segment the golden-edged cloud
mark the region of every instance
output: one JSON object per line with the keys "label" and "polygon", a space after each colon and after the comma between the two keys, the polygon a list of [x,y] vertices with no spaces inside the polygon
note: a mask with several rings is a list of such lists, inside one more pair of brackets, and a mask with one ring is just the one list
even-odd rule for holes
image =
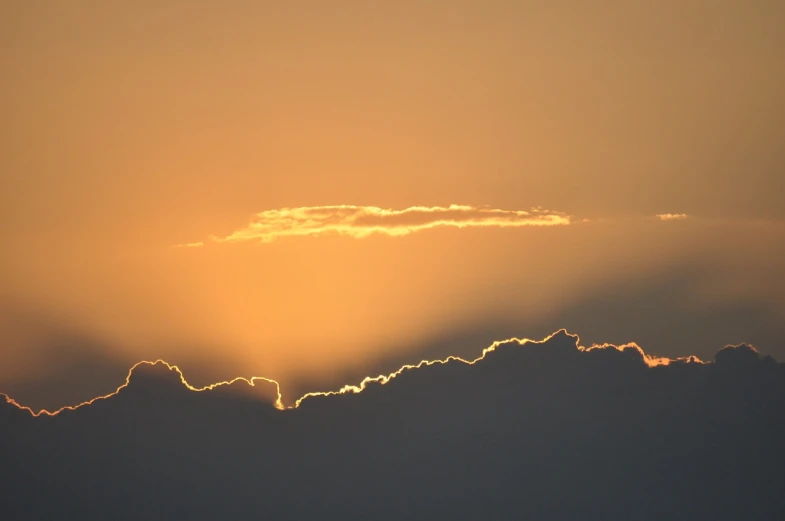
{"label": "golden-edged cloud", "polygon": [[684,213],[672,214],[674,213],[664,213],[662,214],[657,214],[656,217],[660,220],[664,221],[685,220],[688,218],[688,214]]}
{"label": "golden-edged cloud", "polygon": [[[260,383],[274,389],[274,407],[279,410],[299,408],[304,400],[311,398],[360,393],[366,390],[370,384],[384,385],[397,378],[405,372],[436,365],[457,364],[474,365],[484,360],[500,348],[542,346],[550,346],[554,348],[561,340],[579,352],[590,352],[608,350],[611,354],[629,351],[636,353],[639,361],[646,367],[666,366],[677,363],[687,363],[704,365],[708,363],[695,356],[673,358],[653,356],[648,354],[635,343],[617,345],[606,343],[585,347],[581,345],[578,335],[572,334],[563,328],[540,340],[514,337],[494,342],[482,350],[475,359],[467,359],[452,355],[442,359],[428,360],[424,359],[415,364],[405,364],[391,374],[365,377],[358,385],[345,385],[337,390],[309,392],[296,399],[292,405],[284,405],[281,388],[276,380],[262,376],[244,377],[236,377],[230,380],[218,382],[201,387],[195,387],[188,382],[180,368],[161,359],[150,361],[143,360],[133,365],[128,372],[124,382],[111,393],[99,396],[75,405],[66,406],[53,410],[41,409],[37,411],[30,407],[23,405],[7,394],[0,392],[0,403],[4,402],[35,416],[56,416],[65,411],[72,411],[113,397],[131,385],[135,371],[147,368],[159,368],[167,371],[189,391],[202,392],[228,388],[236,384],[255,387]],[[759,357],[759,353],[751,344],[727,345],[717,355],[730,362]]]}
{"label": "golden-edged cloud", "polygon": [[[415,206],[400,210],[388,209],[372,206],[343,205],[290,208],[264,211],[253,215],[250,223],[225,237],[211,237],[212,242],[238,242],[253,241],[270,242],[280,237],[295,236],[318,236],[324,234],[336,234],[359,238],[365,238],[375,234],[391,236],[403,236],[419,231],[440,227],[468,228],[477,227],[514,228],[518,227],[567,225],[571,223],[570,216],[563,213],[536,208],[529,210],[505,210],[454,204],[447,207],[433,207]],[[186,246],[200,246],[200,243],[190,243]]]}

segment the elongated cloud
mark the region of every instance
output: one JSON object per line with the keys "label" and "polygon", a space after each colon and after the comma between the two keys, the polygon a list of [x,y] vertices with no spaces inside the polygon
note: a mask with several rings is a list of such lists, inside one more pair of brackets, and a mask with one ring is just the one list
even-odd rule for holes
{"label": "elongated cloud", "polygon": [[674,213],[665,213],[661,214],[657,214],[656,216],[659,220],[666,221],[681,220],[685,220],[688,218],[688,214],[684,213],[672,214]]}
{"label": "elongated cloud", "polygon": [[[439,227],[453,227],[458,228],[483,227],[512,228],[516,227],[565,225],[570,224],[570,217],[564,213],[549,211],[537,208],[528,211],[518,210],[505,210],[454,204],[447,207],[430,207],[416,206],[401,210],[385,209],[373,206],[359,206],[347,205],[289,208],[264,211],[254,215],[250,223],[225,237],[212,237],[213,242],[238,242],[258,240],[264,242],[270,242],[280,237],[293,236],[315,236],[331,233],[358,238],[365,238],[374,234],[393,236],[403,236],[419,231]],[[191,243],[186,246],[197,247],[200,243]]]}

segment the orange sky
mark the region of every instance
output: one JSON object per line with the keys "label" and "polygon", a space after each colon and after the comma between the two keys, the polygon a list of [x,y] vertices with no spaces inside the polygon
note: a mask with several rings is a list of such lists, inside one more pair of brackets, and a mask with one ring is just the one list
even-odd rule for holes
{"label": "orange sky", "polygon": [[[262,375],[282,380],[284,396],[320,383],[363,374],[387,360],[417,358],[444,338],[541,337],[559,327],[575,329],[585,343],[638,341],[652,354],[710,356],[725,343],[747,341],[783,358],[785,194],[785,5],[779,1],[549,2],[476,1],[322,2],[31,2],[2,4],[0,17],[0,391],[48,406],[115,388],[133,361],[162,358],[181,366],[197,386],[226,377]],[[447,208],[454,204],[517,213],[535,208],[570,217],[570,225],[545,227],[437,226],[398,237],[376,232],[363,239],[333,231],[261,241],[213,242],[253,228],[259,213],[294,208],[351,205],[403,211],[410,207]],[[54,396],[46,381],[66,385],[73,393]],[[657,219],[658,214],[687,214],[687,219]],[[475,355],[485,345],[460,347]],[[174,248],[201,241],[202,248]]]}

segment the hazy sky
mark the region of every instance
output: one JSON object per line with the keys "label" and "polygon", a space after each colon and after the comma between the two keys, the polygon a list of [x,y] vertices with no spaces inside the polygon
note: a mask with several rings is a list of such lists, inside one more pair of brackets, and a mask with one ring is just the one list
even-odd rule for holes
{"label": "hazy sky", "polygon": [[[710,356],[726,343],[750,342],[779,359],[785,358],[785,35],[785,3],[778,1],[418,1],[376,2],[346,1],[234,2],[193,0],[186,2],[2,2],[0,15],[0,390],[39,406],[54,406],[114,389],[133,361],[161,358],[180,365],[197,385],[232,376],[264,375],[281,380],[284,396],[390,364],[458,350],[477,353],[486,341],[513,335],[537,338],[565,326],[590,343],[637,341],[651,354]],[[686,219],[658,219],[657,214],[686,214]]]}

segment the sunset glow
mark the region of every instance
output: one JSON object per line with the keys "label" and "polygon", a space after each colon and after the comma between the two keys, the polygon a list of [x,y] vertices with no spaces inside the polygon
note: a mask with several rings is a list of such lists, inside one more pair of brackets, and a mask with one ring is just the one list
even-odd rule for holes
{"label": "sunset glow", "polygon": [[46,0],[0,7],[0,113],[0,213],[0,340],[0,389],[23,403],[52,410],[111,392],[136,361],[164,359],[179,366],[196,388],[242,374],[266,375],[295,397],[390,372],[412,360],[474,357],[476,346],[515,336],[539,338],[565,326],[589,343],[638,343],[665,357],[711,357],[717,344],[752,342],[781,356],[785,302],[782,128],[785,51],[781,4],[689,0],[686,5],[612,2],[602,9],[585,2],[536,6],[526,2],[366,2],[244,3],[228,7],[221,2],[76,4]]}
{"label": "sunset glow", "polygon": [[21,0],[0,5],[0,521],[303,520],[385,521],[490,520],[723,521],[785,519],[785,155],[785,2],[781,0],[545,1],[472,0],[104,1]]}

